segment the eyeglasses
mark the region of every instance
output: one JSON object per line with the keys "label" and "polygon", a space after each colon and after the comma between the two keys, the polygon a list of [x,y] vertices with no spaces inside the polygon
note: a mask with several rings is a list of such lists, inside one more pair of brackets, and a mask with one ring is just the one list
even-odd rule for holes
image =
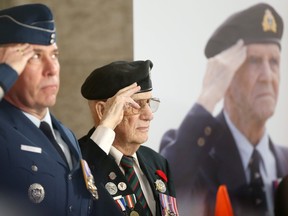
{"label": "eyeglasses", "polygon": [[148,98],[150,99],[135,100],[135,102],[141,107],[138,109],[134,108],[131,106],[126,107],[125,109],[125,113],[126,115],[133,114],[139,114],[145,107],[147,103],[150,108],[152,113],[156,112],[157,111],[160,104],[160,102],[159,98]]}

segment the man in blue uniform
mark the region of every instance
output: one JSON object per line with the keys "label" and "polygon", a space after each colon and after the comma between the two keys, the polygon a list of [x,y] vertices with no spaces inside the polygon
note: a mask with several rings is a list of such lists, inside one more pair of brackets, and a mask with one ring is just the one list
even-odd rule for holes
{"label": "man in blue uniform", "polygon": [[89,106],[94,122],[94,127],[90,130],[88,134],[79,140],[83,155],[90,166],[98,185],[103,185],[110,194],[111,199],[108,208],[113,209],[117,209],[123,215],[138,215],[142,216],[153,215],[178,215],[173,181],[167,160],[151,149],[142,145],[148,138],[149,126],[153,118],[153,114],[157,109],[160,101],[156,98],[152,97],[152,85],[150,77],[150,71],[152,68],[152,62],[148,60],[146,61],[135,61],[131,62],[121,61],[114,62],[94,70],[87,78],[81,88],[82,94],[88,101]]}
{"label": "man in blue uniform", "polygon": [[6,9],[0,11],[0,87],[1,100],[0,110],[0,214],[9,216],[20,215],[37,215],[61,216],[70,215],[81,216],[90,215],[92,199],[91,193],[87,190],[80,164],[81,156],[80,150],[77,140],[72,132],[64,126],[49,112],[49,108],[55,104],[59,86],[59,76],[60,68],[58,58],[58,49],[56,43],[56,35],[53,16],[49,8],[41,4],[29,4]]}
{"label": "man in blue uniform", "polygon": [[[283,32],[283,20],[273,7],[267,4],[256,4],[229,17],[224,23],[220,25],[210,38],[206,46],[205,54],[208,59],[208,63],[202,89],[196,103],[189,112],[177,130],[170,130],[165,133],[162,139],[160,151],[169,161],[175,180],[175,185],[179,202],[180,215],[204,215],[205,211],[210,215],[214,215],[215,198],[219,186],[223,184],[227,186],[235,215],[273,215],[273,182],[288,173],[288,153],[286,149],[273,143],[266,129],[266,122],[273,115],[277,102],[280,78],[280,72],[281,40]],[[223,110],[217,117],[213,116],[215,105],[224,98]]]}

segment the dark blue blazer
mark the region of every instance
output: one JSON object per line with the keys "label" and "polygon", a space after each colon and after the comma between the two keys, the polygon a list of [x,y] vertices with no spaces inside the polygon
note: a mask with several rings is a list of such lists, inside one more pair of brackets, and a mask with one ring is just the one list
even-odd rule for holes
{"label": "dark blue blazer", "polygon": [[51,144],[45,135],[18,109],[3,99],[0,103],[0,202],[6,205],[0,205],[0,212],[6,212],[12,215],[44,215],[63,216],[68,215],[83,216],[88,215],[91,208],[91,197],[88,191],[86,190],[80,165],[81,154],[78,142],[73,133],[52,116],[51,115],[53,127],[60,132],[62,139],[67,143],[72,157],[73,167],[71,171],[67,164],[61,157]]}
{"label": "dark blue blazer", "polygon": [[[222,112],[215,118],[201,106],[196,104],[192,108],[186,116],[178,129],[167,131],[162,138],[160,149],[160,153],[168,159],[174,178],[175,186],[179,203],[180,214],[187,215],[197,209],[201,198],[207,205],[203,206],[206,215],[214,215],[214,209],[216,193],[220,184],[226,184],[235,215],[249,215],[253,210],[253,206],[241,159],[234,139],[227,125]],[[288,173],[288,152],[286,147],[275,146],[270,139],[270,148],[274,154],[277,166],[277,175],[279,179]]]}
{"label": "dark blue blazer", "polygon": [[[117,193],[113,195],[109,194],[110,198],[110,202],[106,203],[102,203],[102,207],[106,209],[105,212],[113,211],[117,210],[118,214],[106,214],[109,215],[121,215],[125,214],[129,215],[130,209],[127,208],[127,211],[121,212],[112,197],[116,197],[120,195],[125,196],[133,193],[132,189],[127,185],[129,185],[125,177],[116,163],[114,159],[111,155],[107,155],[101,148],[90,139],[91,135],[96,128],[92,128],[88,134],[79,140],[80,146],[82,150],[83,156],[87,161],[97,182],[97,185],[101,185],[103,188],[109,182],[117,185],[121,182],[125,182],[128,187],[123,191],[117,189]],[[141,145],[137,152],[137,156],[142,170],[148,180],[151,187],[156,205],[156,216],[161,216],[161,206],[159,196],[161,192],[157,190],[155,184],[156,180],[161,179],[156,173],[156,170],[161,170],[167,175],[168,181],[165,185],[167,190],[163,193],[169,196],[176,197],[173,180],[167,160],[157,153],[151,149]],[[143,209],[142,206],[137,202],[134,209],[141,215],[139,216],[145,215],[142,213]],[[116,179],[109,177],[112,172],[116,175]]]}

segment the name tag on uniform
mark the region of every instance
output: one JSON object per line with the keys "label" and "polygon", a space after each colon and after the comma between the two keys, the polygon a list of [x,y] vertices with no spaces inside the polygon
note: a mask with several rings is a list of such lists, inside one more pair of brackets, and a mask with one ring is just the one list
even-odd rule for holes
{"label": "name tag on uniform", "polygon": [[40,153],[41,155],[42,151],[42,148],[33,146],[23,145],[22,143],[21,148],[21,150],[35,153]]}

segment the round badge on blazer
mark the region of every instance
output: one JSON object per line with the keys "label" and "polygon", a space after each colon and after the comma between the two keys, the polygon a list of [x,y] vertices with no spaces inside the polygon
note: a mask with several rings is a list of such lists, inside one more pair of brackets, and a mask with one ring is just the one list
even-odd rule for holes
{"label": "round badge on blazer", "polygon": [[157,179],[155,183],[156,189],[157,190],[162,193],[166,192],[166,185],[165,184],[162,180],[158,179],[158,181]]}
{"label": "round badge on blazer", "polygon": [[123,191],[127,189],[127,186],[125,182],[122,182],[118,183],[118,189],[121,191]]}
{"label": "round badge on blazer", "polygon": [[108,191],[110,195],[115,195],[118,191],[117,187],[113,182],[110,182],[106,183],[105,187],[107,191]]}
{"label": "round badge on blazer", "polygon": [[139,216],[139,213],[134,210],[132,212],[131,210],[130,216]]}
{"label": "round badge on blazer", "polygon": [[28,191],[28,195],[31,202],[36,203],[37,203],[37,204],[42,202],[45,196],[45,191],[42,185],[37,183],[34,183],[30,185]]}

